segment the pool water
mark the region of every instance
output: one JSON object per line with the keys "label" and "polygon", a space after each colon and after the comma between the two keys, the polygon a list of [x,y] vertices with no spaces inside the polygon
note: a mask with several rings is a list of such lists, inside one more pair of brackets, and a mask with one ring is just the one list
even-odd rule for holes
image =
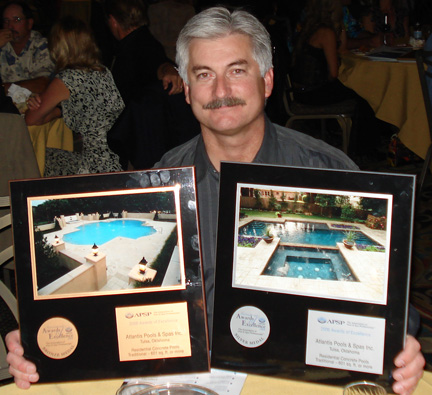
{"label": "pool water", "polygon": [[94,243],[101,245],[117,237],[122,237],[135,239],[153,234],[157,231],[151,226],[145,225],[145,221],[135,220],[115,220],[113,221],[102,221],[79,226],[75,232],[70,233],[63,235],[63,240],[66,242],[77,245],[91,245]]}
{"label": "pool water", "polygon": [[[336,246],[336,243],[341,242],[346,237],[343,231],[331,229],[324,223],[305,222],[295,221],[287,221],[278,223],[258,221],[254,221],[239,228],[239,235],[246,236],[255,236],[257,237],[264,236],[267,227],[271,227],[273,235],[279,237],[282,242],[294,244],[307,244],[323,246]],[[356,231],[357,235],[356,243],[366,245],[380,245],[360,231]]]}
{"label": "pool water", "polygon": [[357,281],[340,253],[336,250],[331,250],[318,248],[298,247],[279,246],[264,270],[262,274],[266,275],[304,279],[328,280],[343,281]]}

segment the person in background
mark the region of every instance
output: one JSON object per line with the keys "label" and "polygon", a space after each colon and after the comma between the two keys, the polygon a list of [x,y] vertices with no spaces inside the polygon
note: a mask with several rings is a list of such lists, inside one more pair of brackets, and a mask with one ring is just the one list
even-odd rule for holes
{"label": "person in background", "polygon": [[158,81],[162,82],[164,88],[172,95],[182,91],[182,82],[174,65],[165,54],[163,46],[153,37],[147,26],[146,8],[142,0],[105,0],[104,9],[110,30],[118,42],[111,69],[115,82],[126,104],[133,98],[139,97],[144,88]]}
{"label": "person in background", "polygon": [[361,97],[353,90],[342,84],[338,79],[339,65],[339,52],[344,51],[346,40],[346,33],[343,27],[342,18],[342,5],[340,0],[308,0],[305,11],[305,21],[294,50],[292,71],[291,75],[295,101],[310,105],[326,105],[340,103],[349,100],[354,100],[356,109],[353,118],[353,127],[350,142],[350,154],[359,161],[367,161],[367,155],[375,155],[373,142],[377,140],[383,125],[375,117],[374,112],[366,100]]}
{"label": "person in background", "polygon": [[[357,169],[356,165],[341,151],[309,136],[270,122],[264,111],[266,99],[271,95],[273,84],[272,50],[270,36],[262,24],[252,15],[243,11],[231,12],[223,7],[212,7],[191,18],[179,35],[176,59],[184,85],[186,100],[191,106],[201,126],[201,134],[164,155],[155,167],[174,167],[195,165],[203,265],[206,288],[206,294],[209,328],[212,328],[216,238],[219,196],[218,192],[220,164],[222,160],[297,166],[340,169]],[[420,345],[414,337],[408,335],[405,348],[395,359],[396,368],[393,373],[395,381],[393,388],[397,393],[407,395],[413,391],[422,375],[425,361],[420,351]],[[7,334],[6,341],[9,351],[7,360],[10,365],[10,371],[19,387],[26,388],[39,379],[35,365],[23,357],[24,351],[19,341],[19,331]]]}
{"label": "person in background", "polygon": [[118,156],[109,149],[107,142],[107,132],[112,126],[124,108],[124,103],[109,71],[100,62],[100,55],[90,30],[83,21],[70,17],[64,17],[53,26],[49,43],[52,56],[56,63],[57,74],[43,93],[29,99],[28,104],[29,108],[25,114],[26,124],[31,125],[39,125],[45,123],[62,115],[66,125],[74,132],[82,136],[82,152],[71,152],[47,147],[46,153],[45,176],[52,176],[121,171]]}
{"label": "person in background", "polygon": [[373,0],[371,9],[363,19],[363,25],[366,30],[372,33],[378,33],[385,34],[386,40],[385,39],[386,45],[392,45],[397,42],[404,43],[408,43],[410,34],[409,27],[409,12],[403,0]]}
{"label": "person in background", "polygon": [[[352,0],[342,0],[343,10],[343,23],[347,38],[346,43],[347,50],[363,48],[367,50],[379,47],[383,44],[383,35],[378,33],[373,33],[365,30],[359,20],[364,12],[366,7],[360,5],[356,7],[352,6]],[[356,8],[359,9],[355,16],[351,8]]]}
{"label": "person in background", "polygon": [[108,142],[111,149],[119,155],[123,169],[143,169],[151,167],[166,151],[186,141],[199,132],[199,125],[181,94],[183,88],[182,81],[173,63],[165,54],[163,46],[152,35],[147,27],[146,8],[141,0],[106,0],[104,11],[112,34],[118,41],[118,46],[111,69],[114,80],[126,104],[126,109],[108,134]]}
{"label": "person in background", "polygon": [[46,38],[43,38],[40,33],[32,30],[34,22],[31,9],[25,2],[17,1],[13,1],[6,4],[2,12],[2,21],[3,29],[0,30],[0,73],[2,84],[6,93],[7,93],[12,82],[29,90],[34,93],[40,93],[47,87],[54,69],[54,65],[50,57]]}

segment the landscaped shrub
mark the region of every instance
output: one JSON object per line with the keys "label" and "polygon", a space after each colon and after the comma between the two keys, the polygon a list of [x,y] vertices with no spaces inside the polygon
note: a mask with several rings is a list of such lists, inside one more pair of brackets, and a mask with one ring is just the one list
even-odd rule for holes
{"label": "landscaped shrub", "polygon": [[374,229],[378,229],[385,230],[386,228],[386,218],[385,216],[379,217],[371,215],[368,215],[367,220],[365,225],[370,228]]}
{"label": "landscaped shrub", "polygon": [[272,190],[270,192],[270,196],[268,204],[269,206],[269,210],[276,210],[277,199],[275,197]]}
{"label": "landscaped shrub", "polygon": [[352,222],[354,221],[356,213],[356,211],[352,206],[351,204],[346,204],[342,206],[341,212],[341,216],[340,218],[345,221]]}
{"label": "landscaped shrub", "polygon": [[43,236],[43,233],[36,231],[34,234],[35,243],[34,241],[35,250],[37,283],[39,289],[40,289],[54,281],[70,271],[68,268],[62,265],[58,254],[50,243],[47,242],[47,238]]}
{"label": "landscaped shrub", "polygon": [[258,189],[254,189],[255,204],[255,208],[257,209],[261,209],[263,207],[263,203],[261,198],[261,194],[259,190]]}

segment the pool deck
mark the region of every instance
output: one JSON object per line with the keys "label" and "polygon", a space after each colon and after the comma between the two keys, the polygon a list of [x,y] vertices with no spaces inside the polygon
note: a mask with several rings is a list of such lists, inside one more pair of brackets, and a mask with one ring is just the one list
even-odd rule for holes
{"label": "pool deck", "polygon": [[[133,283],[129,284],[129,272],[144,256],[148,262],[152,262],[159,253],[166,240],[176,225],[174,222],[162,222],[145,219],[145,225],[152,226],[156,229],[156,233],[136,239],[132,239],[124,237],[117,237],[110,241],[99,246],[99,251],[106,253],[107,271],[107,284],[99,291],[106,291],[128,289],[133,289]],[[175,249],[170,262],[167,272],[169,275],[164,281],[164,285],[169,285],[165,283],[168,279],[174,285],[178,284],[177,279],[180,279],[178,249]],[[74,232],[81,225],[99,221],[77,221],[72,223],[68,223],[63,229],[45,235],[49,243],[53,243],[56,234],[61,238],[68,233]],[[88,245],[74,245],[65,241],[65,248],[70,251],[83,257],[89,254],[92,244]]]}
{"label": "pool deck", "polygon": [[[273,290],[277,292],[335,298],[343,298],[349,300],[357,300],[384,303],[387,292],[387,253],[377,252],[360,251],[355,247],[351,249],[346,249],[342,243],[337,243],[337,247],[352,271],[358,280],[357,282],[328,280],[304,279],[263,275],[261,274],[280,243],[280,239],[275,237],[272,243],[268,244],[262,240],[253,248],[241,247],[237,248],[235,275],[235,283],[252,289]],[[367,228],[361,224],[355,224],[362,232],[382,245],[386,245],[386,231]],[[239,226],[249,223],[253,220],[280,223],[284,222],[288,218],[278,218],[248,217],[240,221]],[[328,224],[330,229],[333,221],[304,220],[303,222],[319,222]],[[295,221],[301,221],[298,219],[289,219]]]}

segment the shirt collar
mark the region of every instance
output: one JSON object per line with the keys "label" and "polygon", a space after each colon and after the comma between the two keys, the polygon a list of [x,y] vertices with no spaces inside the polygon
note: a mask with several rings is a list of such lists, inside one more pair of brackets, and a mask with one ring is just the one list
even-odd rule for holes
{"label": "shirt collar", "polygon": [[[272,152],[275,152],[273,148],[276,148],[277,144],[275,128],[266,115],[265,117],[265,131],[262,144],[252,163],[271,163]],[[196,147],[194,160],[193,162],[196,168],[197,183],[206,176],[207,172],[217,178],[219,174],[212,164],[207,154],[202,135],[200,135]]]}
{"label": "shirt collar", "polygon": [[206,177],[207,174],[211,174],[215,177],[218,177],[218,171],[214,167],[209,158],[203,141],[202,134],[200,134],[198,139],[193,163],[196,168],[196,173],[197,183]]}
{"label": "shirt collar", "polygon": [[263,140],[261,146],[252,163],[272,163],[272,158],[275,151],[276,153],[277,146],[276,131],[274,126],[267,116],[265,116],[265,131]]}

